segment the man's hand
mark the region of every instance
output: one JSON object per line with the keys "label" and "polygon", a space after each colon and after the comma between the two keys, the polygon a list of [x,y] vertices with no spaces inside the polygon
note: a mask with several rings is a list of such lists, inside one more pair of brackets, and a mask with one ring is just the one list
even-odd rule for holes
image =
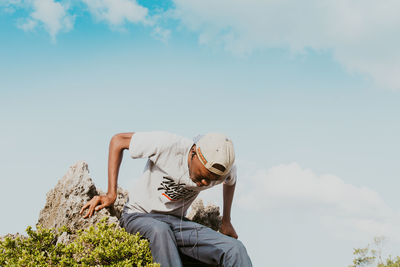
{"label": "man's hand", "polygon": [[112,206],[115,201],[116,198],[108,195],[104,195],[100,196],[95,196],[88,202],[83,206],[80,212],[81,216],[85,210],[86,209],[88,209],[88,211],[84,217],[82,218],[87,218],[92,216],[95,211],[98,211],[105,207]]}
{"label": "man's hand", "polygon": [[130,142],[132,137],[134,133],[133,132],[129,133],[120,133],[113,136],[110,142],[109,149],[108,172],[108,190],[106,195],[100,196],[95,196],[87,203],[81,208],[80,214],[82,215],[86,208],[88,211],[83,218],[91,217],[95,211],[98,211],[105,207],[111,206],[115,202],[117,193],[117,183],[120,165],[122,160],[123,154],[123,150],[129,149]]}
{"label": "man's hand", "polygon": [[219,231],[224,234],[232,237],[236,239],[238,238],[238,236],[234,228],[231,223],[232,222],[225,222],[223,220]]}

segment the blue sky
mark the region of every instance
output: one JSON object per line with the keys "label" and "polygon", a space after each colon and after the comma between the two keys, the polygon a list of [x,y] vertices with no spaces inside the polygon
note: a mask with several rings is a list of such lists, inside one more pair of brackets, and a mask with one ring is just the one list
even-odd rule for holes
{"label": "blue sky", "polygon": [[[398,162],[400,99],[400,57],[398,28],[400,21],[394,12],[399,4],[390,0],[385,7],[374,1],[362,2],[326,1],[324,5],[311,1],[301,4],[287,0],[275,5],[269,1],[171,1],[167,2],[119,0],[56,1],[52,0],[4,1],[0,4],[0,87],[1,137],[0,141],[1,199],[6,216],[1,222],[0,233],[23,232],[27,225],[34,225],[45,200],[45,195],[76,161],[85,160],[97,185],[106,190],[106,171],[108,142],[114,133],[129,131],[165,130],[189,137],[210,131],[221,131],[231,136],[234,141],[238,161],[239,177],[232,218],[240,238],[246,245],[255,266],[312,266],[345,266],[351,263],[352,248],[366,245],[375,236],[383,235],[387,237],[385,252],[399,255],[400,241],[398,192],[400,169]],[[126,153],[119,181],[121,186],[128,187],[143,168],[143,161],[130,160]],[[221,204],[221,187],[202,195],[203,200]]]}

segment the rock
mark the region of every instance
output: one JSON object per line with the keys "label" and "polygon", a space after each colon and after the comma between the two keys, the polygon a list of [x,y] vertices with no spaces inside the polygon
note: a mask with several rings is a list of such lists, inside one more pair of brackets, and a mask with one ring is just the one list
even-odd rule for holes
{"label": "rock", "polygon": [[47,228],[53,228],[57,229],[64,225],[74,231],[88,227],[97,223],[104,217],[108,217],[108,222],[117,224],[124,204],[128,196],[128,192],[118,187],[116,201],[112,207],[103,209],[94,213],[91,218],[84,219],[79,213],[81,209],[92,197],[103,193],[97,189],[89,175],[88,163],[81,161],[70,167],[68,171],[62,179],[58,181],[57,185],[51,190],[47,194],[45,207],[41,210],[37,224]]}
{"label": "rock", "polygon": [[[91,199],[96,195],[103,195],[104,193],[95,186],[89,174],[88,163],[81,161],[70,167],[68,171],[63,178],[59,180],[55,187],[48,192],[45,206],[40,213],[37,225],[46,228],[52,228],[57,229],[65,225],[70,229],[72,233],[76,233],[77,230],[84,229],[97,223],[103,218],[107,217],[109,223],[116,223],[119,228],[119,219],[121,215],[123,207],[128,197],[128,192],[118,186],[117,193],[117,198],[113,206],[109,208],[105,208],[95,212],[91,218],[83,219],[83,216],[79,213],[82,207]],[[199,199],[192,204],[191,211],[187,218],[198,223],[205,225],[217,231],[221,224],[221,217],[219,211],[219,207],[212,205],[208,205],[204,208],[203,201]],[[67,244],[73,241],[76,235],[63,232],[58,238],[57,243]]]}
{"label": "rock", "polygon": [[[107,217],[109,223],[116,223],[119,228],[119,219],[121,215],[123,207],[128,197],[128,192],[118,186],[117,193],[117,199],[112,207],[102,209],[94,213],[91,218],[83,219],[83,216],[79,213],[81,209],[93,196],[105,194],[101,190],[97,189],[89,175],[88,163],[81,161],[70,167],[68,171],[63,178],[59,180],[55,187],[47,193],[45,206],[40,213],[37,225],[46,228],[51,228],[58,229],[63,226],[67,226],[72,232],[64,232],[57,238],[57,243],[61,243],[66,245],[72,242],[76,237],[76,232],[98,223],[102,218]],[[186,218],[209,227],[217,231],[221,224],[221,217],[219,211],[219,207],[214,205],[207,205],[205,208],[203,202],[200,198],[194,202],[191,207],[191,211]],[[184,265],[189,267],[200,266],[210,266],[184,255],[181,255]],[[9,234],[0,238],[1,242],[7,237],[14,239],[18,237],[27,238],[17,233],[16,235]]]}
{"label": "rock", "polygon": [[211,228],[212,229],[216,231],[218,231],[221,225],[222,219],[221,215],[220,217],[219,207],[211,204],[208,204],[205,208],[203,202],[201,199],[196,199],[191,206],[191,210],[188,216],[187,217],[188,219],[193,221]]}
{"label": "rock", "polygon": [[70,234],[66,232],[63,232],[59,237],[58,235],[57,244],[61,243],[62,244],[67,245],[72,242],[73,242],[73,241],[75,237],[75,236]]}

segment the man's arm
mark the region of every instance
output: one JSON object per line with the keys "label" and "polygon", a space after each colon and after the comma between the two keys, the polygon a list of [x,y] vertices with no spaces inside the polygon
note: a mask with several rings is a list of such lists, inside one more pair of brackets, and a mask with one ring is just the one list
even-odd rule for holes
{"label": "man's arm", "polygon": [[87,203],[81,208],[80,214],[82,215],[85,209],[89,209],[84,217],[84,218],[91,217],[94,212],[106,207],[113,205],[117,197],[117,183],[120,166],[123,156],[123,152],[125,149],[129,149],[129,145],[133,134],[133,132],[129,133],[120,133],[113,136],[110,142],[109,148],[108,167],[108,190],[106,195],[100,196],[95,196]]}
{"label": "man's arm", "polygon": [[232,185],[223,184],[223,213],[222,222],[220,230],[220,232],[224,234],[232,237],[237,239],[239,237],[238,236],[234,228],[231,223],[231,208],[236,184]]}

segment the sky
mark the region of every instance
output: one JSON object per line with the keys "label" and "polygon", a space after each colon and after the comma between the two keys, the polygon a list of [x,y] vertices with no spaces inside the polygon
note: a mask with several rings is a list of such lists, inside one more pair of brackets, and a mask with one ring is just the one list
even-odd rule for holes
{"label": "sky", "polygon": [[[398,192],[400,184],[399,144],[400,128],[400,31],[399,2],[329,0],[323,1],[263,0],[207,1],[182,0],[162,1],[104,0],[0,0],[0,199],[3,209],[0,234],[24,232],[28,225],[35,225],[40,211],[44,206],[46,194],[67,171],[70,166],[81,160],[88,162],[91,176],[97,186],[106,192],[108,145],[113,134],[121,132],[163,130],[173,132],[189,138],[212,131],[223,132],[232,138],[235,147],[238,170],[238,179],[232,211],[232,221],[255,266],[289,267],[294,266],[346,266],[351,265],[353,248],[364,247],[378,236],[385,236],[384,254],[400,255],[400,198]],[[145,162],[131,159],[126,152],[120,171],[119,185],[127,189],[139,177]],[[222,187],[216,187],[199,195],[206,202],[222,206]]]}

